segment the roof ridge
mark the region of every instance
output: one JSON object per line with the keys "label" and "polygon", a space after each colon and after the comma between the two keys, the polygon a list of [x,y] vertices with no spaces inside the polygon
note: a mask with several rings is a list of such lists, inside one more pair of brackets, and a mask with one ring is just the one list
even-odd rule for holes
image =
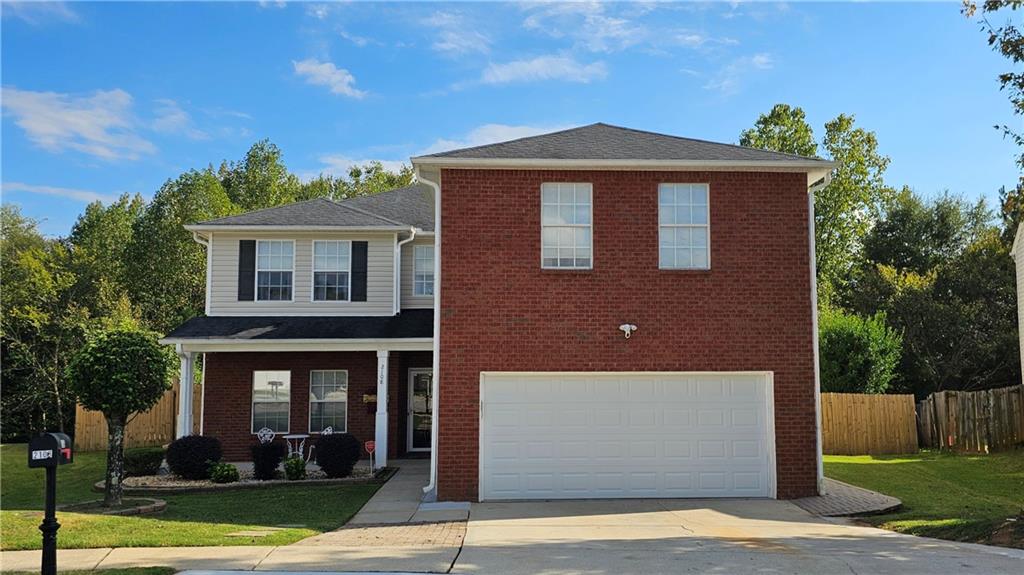
{"label": "roof ridge", "polygon": [[634,128],[615,125],[602,122],[598,122],[590,125],[600,125],[621,130],[675,139],[721,146],[724,146],[760,152],[783,155],[795,158],[804,159],[811,159],[824,160],[819,156],[805,156],[791,153],[752,147],[729,143],[713,141],[699,138],[695,138],[645,130]]}
{"label": "roof ridge", "polygon": [[496,146],[509,144],[534,138],[550,136],[594,126],[602,124],[598,122],[585,125],[562,129],[551,132],[547,132],[530,136],[525,136],[509,140],[455,149],[425,155],[424,157],[432,157],[444,154],[473,150],[480,150],[490,148]]}

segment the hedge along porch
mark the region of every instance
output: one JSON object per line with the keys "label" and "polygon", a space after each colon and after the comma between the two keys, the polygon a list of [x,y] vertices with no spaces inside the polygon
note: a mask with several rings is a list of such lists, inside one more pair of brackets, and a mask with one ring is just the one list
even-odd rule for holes
{"label": "hedge along porch", "polygon": [[[196,317],[171,333],[162,342],[175,345],[180,359],[181,379],[191,379],[198,363],[204,363],[199,428],[202,434],[221,439],[226,461],[250,461],[250,447],[257,442],[255,432],[266,426],[278,434],[310,434],[306,449],[323,429],[330,426],[335,432],[348,431],[361,441],[377,441],[377,466],[387,465],[387,459],[406,453],[415,434],[410,432],[411,411],[421,414],[432,398],[422,392],[409,396],[413,378],[419,379],[419,390],[427,389],[432,365],[432,310],[411,310],[394,317],[311,318],[307,317]],[[191,429],[188,393],[179,394],[178,429]],[[429,426],[431,421],[418,415],[419,427]]]}

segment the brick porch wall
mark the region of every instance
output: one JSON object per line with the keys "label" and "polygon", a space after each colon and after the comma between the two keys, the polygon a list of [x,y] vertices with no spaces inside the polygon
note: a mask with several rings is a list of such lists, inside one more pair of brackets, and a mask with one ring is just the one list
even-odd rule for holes
{"label": "brick porch wall", "polygon": [[[251,431],[251,388],[253,370],[291,370],[291,418],[290,429],[291,433],[308,433],[309,417],[309,372],[313,370],[348,369],[348,430],[362,442],[374,439],[376,403],[363,403],[363,394],[376,395],[377,358],[375,352],[314,352],[246,353],[208,353],[206,363],[203,433],[220,438],[226,461],[251,461],[250,446],[257,442]],[[407,397],[407,370],[411,367],[430,367],[431,352],[391,352],[389,362],[389,457],[397,457],[405,452],[405,428]],[[307,444],[315,440],[315,434]]]}
{"label": "brick porch wall", "polygon": [[[778,497],[791,499],[816,493],[814,378],[806,175],[783,173],[446,170],[442,170],[442,270],[439,461],[439,498],[443,500],[477,500],[480,371],[716,371],[769,370],[774,372]],[[540,189],[543,182],[592,182],[593,186],[593,269],[586,272],[540,269]],[[711,271],[658,270],[658,183],[710,183]],[[617,327],[627,320],[640,328],[627,342]]]}

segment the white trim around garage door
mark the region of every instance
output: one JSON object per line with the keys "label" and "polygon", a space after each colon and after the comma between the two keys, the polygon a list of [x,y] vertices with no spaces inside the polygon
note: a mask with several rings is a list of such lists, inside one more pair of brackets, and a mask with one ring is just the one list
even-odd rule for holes
{"label": "white trim around garage door", "polygon": [[560,372],[520,372],[480,371],[478,418],[479,422],[478,454],[478,499],[483,502],[485,490],[484,458],[483,454],[487,439],[485,435],[486,427],[483,423],[484,405],[486,401],[484,382],[487,376],[521,376],[526,377],[549,376],[678,376],[730,375],[763,376],[767,388],[765,392],[765,433],[768,481],[768,498],[777,499],[777,481],[775,431],[774,380],[774,373],[770,371],[730,371],[726,372],[708,371],[689,371],[685,372],[665,371],[625,371],[619,372],[605,371],[583,372],[574,371]]}

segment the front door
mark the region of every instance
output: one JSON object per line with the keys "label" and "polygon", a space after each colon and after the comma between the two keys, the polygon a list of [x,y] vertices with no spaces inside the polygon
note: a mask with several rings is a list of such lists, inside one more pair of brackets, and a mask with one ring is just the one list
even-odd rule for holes
{"label": "front door", "polygon": [[432,414],[432,370],[428,368],[409,369],[408,418],[408,451],[430,451],[431,446]]}

